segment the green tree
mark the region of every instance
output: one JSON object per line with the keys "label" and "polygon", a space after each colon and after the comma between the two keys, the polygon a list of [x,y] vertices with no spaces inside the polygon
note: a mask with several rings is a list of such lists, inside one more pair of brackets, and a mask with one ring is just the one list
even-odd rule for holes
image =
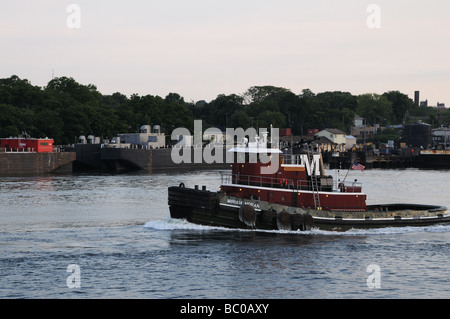
{"label": "green tree", "polygon": [[23,108],[5,104],[0,104],[0,132],[2,137],[17,136],[24,133],[27,133],[31,135],[35,135],[38,131],[36,128],[34,121],[34,111],[28,108]]}
{"label": "green tree", "polygon": [[54,111],[50,109],[44,108],[43,109],[35,112],[33,121],[36,128],[36,132],[32,135],[35,137],[47,137],[52,138],[59,143],[62,141],[64,134],[64,122],[60,117],[57,111]]}
{"label": "green tree", "polygon": [[402,93],[398,91],[390,91],[383,94],[392,104],[393,113],[396,123],[405,123],[408,114],[414,107],[414,103],[407,95]]}
{"label": "green tree", "polygon": [[369,94],[363,94],[358,96],[358,105],[356,110],[358,115],[362,116],[367,124],[381,124],[383,125],[392,123],[394,116],[393,114],[392,103],[386,96],[375,94]]}
{"label": "green tree", "polygon": [[287,93],[291,91],[284,88],[272,86],[253,86],[248,89],[243,95],[243,97],[248,104],[256,102],[257,103],[265,102],[269,100],[277,102]]}
{"label": "green tree", "polygon": [[337,128],[346,131],[350,131],[350,127],[352,126],[356,109],[358,104],[357,97],[348,92],[333,91],[335,92],[326,92],[317,94],[314,98],[317,106],[317,112],[320,112],[320,123],[317,123],[319,128]]}
{"label": "green tree", "polygon": [[91,84],[87,85],[80,84],[70,77],[59,77],[51,80],[45,88],[45,92],[49,97],[48,101],[51,101],[51,104],[57,111],[58,116],[64,123],[60,141],[57,142],[64,144],[73,143],[81,135],[87,135],[104,136],[103,128],[106,123],[110,122],[112,117],[112,110],[99,108],[102,100],[102,96],[97,90],[96,86]]}
{"label": "green tree", "polygon": [[209,103],[209,114],[205,114],[205,118],[212,124],[216,127],[221,129],[225,129],[229,125],[228,121],[235,112],[243,109],[243,98],[235,94],[228,95],[220,94],[217,98]]}
{"label": "green tree", "polygon": [[42,105],[43,96],[41,92],[41,88],[32,85],[29,81],[25,79],[20,79],[18,76],[14,75],[9,78],[0,79],[0,103],[12,105],[16,107],[23,108],[33,109],[37,108]]}
{"label": "green tree", "polygon": [[193,127],[193,119],[202,119],[204,128],[213,126],[223,129],[227,127],[241,127],[270,128],[271,124],[277,128],[291,127],[293,134],[305,134],[307,129],[332,127],[348,131],[353,123],[355,113],[365,118],[367,124],[391,124],[402,122],[413,122],[420,119],[437,126],[450,124],[450,111],[416,107],[406,95],[397,91],[389,91],[382,95],[366,94],[355,96],[347,92],[334,91],[315,94],[310,89],[304,89],[298,96],[285,88],[267,85],[250,87],[243,95],[229,94],[220,94],[211,102],[186,103],[181,95],[171,92],[164,98],[148,94],[143,96],[134,94],[129,98],[119,92],[109,95],[102,95],[93,84],[84,85],[79,83],[70,77],[60,77],[51,80],[45,88],[34,86],[27,80],[14,75],[8,78],[0,79],[0,136],[16,136],[24,131],[35,137],[53,137],[57,144],[73,143],[81,135],[93,135],[111,138],[119,133],[130,132],[137,132],[142,125],[161,125],[164,133],[169,134],[177,127],[185,127],[192,131]]}
{"label": "green tree", "polygon": [[258,123],[259,128],[267,128],[269,131],[271,127],[278,128],[284,128],[286,123],[286,121],[285,117],[281,112],[275,111],[265,111],[257,117]]}
{"label": "green tree", "polygon": [[228,123],[230,128],[243,128],[244,130],[252,126],[252,120],[247,114],[244,110],[238,110],[233,113],[233,115],[229,118]]}
{"label": "green tree", "polygon": [[380,133],[374,137],[374,141],[383,143],[387,143],[389,139],[394,141],[400,138],[401,136],[397,130],[393,128],[387,128],[383,130]]}
{"label": "green tree", "polygon": [[96,86],[92,84],[86,85],[80,84],[70,77],[58,77],[60,78],[55,78],[50,81],[49,82],[46,87],[46,91],[51,92],[54,96],[63,95],[69,95],[71,99],[83,104],[98,105],[101,98],[101,94],[97,90]]}
{"label": "green tree", "polygon": [[173,99],[173,95],[169,98],[166,97],[164,108],[164,119],[165,123],[163,123],[164,127],[169,128],[169,134],[176,128],[180,127],[184,127],[193,132],[193,128],[194,120],[192,114],[189,110],[187,103],[184,102],[184,99]]}

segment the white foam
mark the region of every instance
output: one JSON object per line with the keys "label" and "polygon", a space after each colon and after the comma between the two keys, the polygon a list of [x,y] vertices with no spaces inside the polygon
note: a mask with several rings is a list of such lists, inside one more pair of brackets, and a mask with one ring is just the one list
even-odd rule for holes
{"label": "white foam", "polygon": [[372,228],[362,229],[351,229],[344,232],[340,232],[341,234],[350,235],[381,235],[404,234],[410,233],[433,232],[450,232],[450,224],[436,224],[438,225],[426,226],[417,226],[395,227]]}
{"label": "white foam", "polygon": [[218,227],[207,226],[196,224],[191,223],[184,219],[174,219],[170,218],[166,220],[155,220],[146,222],[143,227],[158,230],[215,230],[229,230],[228,228]]}
{"label": "white foam", "polygon": [[[212,226],[202,225],[191,223],[184,219],[175,219],[169,218],[165,220],[155,220],[146,222],[143,227],[149,228],[157,230],[190,230],[213,231],[248,232],[265,232],[269,233],[292,234],[310,234],[318,232],[326,232],[326,231],[317,230],[305,231],[274,230],[245,229],[229,228],[216,226]],[[328,232],[329,233],[335,233],[333,232]]]}
{"label": "white foam", "polygon": [[390,235],[395,234],[402,234],[418,232],[450,232],[450,224],[441,224],[430,226],[397,227],[376,228],[362,229],[352,229],[345,231],[338,231],[315,229],[304,231],[280,230],[265,230],[243,229],[226,228],[224,227],[202,225],[191,223],[184,219],[175,219],[169,218],[165,220],[162,219],[149,221],[145,223],[143,227],[158,230],[188,230],[213,231],[256,232],[254,231],[260,232],[286,234],[308,235],[337,236],[339,235],[346,236]]}

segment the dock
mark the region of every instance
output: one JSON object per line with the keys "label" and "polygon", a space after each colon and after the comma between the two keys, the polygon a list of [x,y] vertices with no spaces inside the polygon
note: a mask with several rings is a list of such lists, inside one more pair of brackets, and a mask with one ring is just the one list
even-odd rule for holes
{"label": "dock", "polygon": [[350,167],[353,163],[355,161],[362,164],[368,169],[374,168],[389,169],[417,168],[432,169],[450,169],[450,152],[443,153],[441,152],[426,151],[417,149],[402,149],[398,150],[391,150],[388,152],[379,153],[372,151],[362,151],[356,152],[350,151],[335,153],[324,153],[324,162],[328,164],[330,169],[344,169]]}

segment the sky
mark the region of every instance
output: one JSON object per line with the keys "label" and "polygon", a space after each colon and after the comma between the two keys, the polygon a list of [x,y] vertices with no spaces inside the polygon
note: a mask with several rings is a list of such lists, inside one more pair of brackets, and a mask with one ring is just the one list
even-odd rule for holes
{"label": "sky", "polygon": [[171,92],[180,94],[187,102],[203,100],[211,101],[221,94],[242,94],[251,86],[270,85],[287,88],[298,95],[306,88],[315,93],[330,91],[345,91],[353,94],[374,93],[381,94],[395,89],[414,99],[414,91],[420,91],[420,100],[428,100],[429,106],[440,102],[450,106],[450,1],[446,0],[229,0],[166,0],[162,1],[142,0],[0,0],[0,78],[16,75],[38,86],[45,86],[53,77],[68,76],[83,84],[94,84],[103,95],[115,93],[165,96]]}

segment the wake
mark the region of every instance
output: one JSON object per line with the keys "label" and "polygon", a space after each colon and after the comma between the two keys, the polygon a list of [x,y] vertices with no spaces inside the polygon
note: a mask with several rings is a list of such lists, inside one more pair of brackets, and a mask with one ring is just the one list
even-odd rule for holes
{"label": "wake", "polygon": [[371,229],[352,229],[345,231],[336,231],[316,229],[305,231],[273,230],[243,229],[228,228],[224,227],[200,225],[191,223],[183,219],[175,219],[169,218],[164,220],[165,219],[152,220],[145,223],[143,227],[145,228],[162,231],[186,230],[199,231],[208,231],[212,232],[216,231],[235,232],[258,232],[284,234],[306,235],[345,236],[351,235],[352,236],[385,235],[399,234],[418,233],[428,232],[437,233],[441,233],[450,232],[450,223],[433,225],[431,226],[403,227],[369,228]]}

